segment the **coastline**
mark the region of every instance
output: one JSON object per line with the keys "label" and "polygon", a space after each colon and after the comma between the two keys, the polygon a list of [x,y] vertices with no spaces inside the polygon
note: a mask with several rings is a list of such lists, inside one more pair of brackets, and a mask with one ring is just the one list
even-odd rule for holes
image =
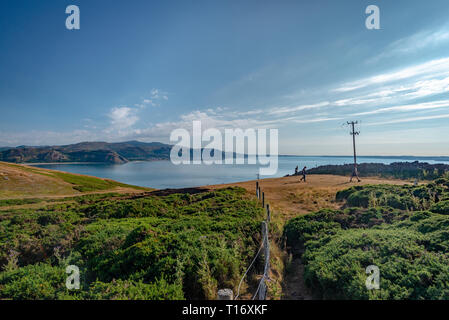
{"label": "coastline", "polygon": [[100,165],[122,165],[124,164],[134,162],[132,163],[139,162],[148,162],[165,161],[169,161],[169,159],[153,159],[149,160],[134,160],[123,163],[100,162],[55,162],[27,163],[14,163],[10,162],[13,164],[22,165],[32,166],[41,165],[63,165],[67,164],[71,165],[76,164],[76,165],[80,164],[93,165],[97,164]]}

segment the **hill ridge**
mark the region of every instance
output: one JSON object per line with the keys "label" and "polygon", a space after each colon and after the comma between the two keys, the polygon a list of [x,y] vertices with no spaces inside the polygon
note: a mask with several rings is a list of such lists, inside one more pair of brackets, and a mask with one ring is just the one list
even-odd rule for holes
{"label": "hill ridge", "polygon": [[110,143],[101,141],[83,142],[73,144],[57,146],[21,146],[0,150],[0,161],[16,163],[24,163],[73,162],[92,162],[121,164],[129,161],[144,160],[168,160],[170,155],[171,145],[165,144],[158,142],[141,142],[136,140],[132,141]]}

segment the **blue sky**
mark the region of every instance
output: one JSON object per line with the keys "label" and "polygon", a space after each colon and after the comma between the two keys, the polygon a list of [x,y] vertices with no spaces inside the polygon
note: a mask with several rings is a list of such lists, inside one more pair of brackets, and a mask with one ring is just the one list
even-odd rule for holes
{"label": "blue sky", "polygon": [[[0,146],[65,144],[83,141],[119,141],[132,140],[168,142],[171,130],[178,128],[191,128],[193,120],[202,120],[203,127],[228,128],[279,128],[279,153],[307,155],[344,155],[352,153],[349,129],[341,124],[349,120],[361,120],[358,152],[365,155],[449,155],[449,4],[448,0],[408,1],[401,0],[291,1],[242,0],[188,1],[96,1],[3,0],[0,5]],[[81,30],[65,29],[65,7],[71,4],[79,5],[81,13]],[[365,29],[365,8],[372,3],[380,8],[381,30]]]}

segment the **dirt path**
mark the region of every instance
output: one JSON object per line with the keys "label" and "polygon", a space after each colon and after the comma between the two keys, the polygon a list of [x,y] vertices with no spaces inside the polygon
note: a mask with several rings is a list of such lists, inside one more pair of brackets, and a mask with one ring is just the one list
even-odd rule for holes
{"label": "dirt path", "polygon": [[281,299],[284,300],[314,300],[313,296],[310,292],[310,290],[306,287],[303,275],[304,275],[304,266],[300,257],[296,255],[292,260],[289,265],[282,286],[283,287]]}

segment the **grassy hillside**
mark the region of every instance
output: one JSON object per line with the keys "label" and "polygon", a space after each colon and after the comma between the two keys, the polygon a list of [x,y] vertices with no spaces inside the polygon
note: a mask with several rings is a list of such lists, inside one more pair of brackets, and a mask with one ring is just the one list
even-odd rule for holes
{"label": "grassy hillside", "polygon": [[[330,299],[449,299],[449,258],[447,254],[449,247],[449,179],[439,179],[430,184],[418,186],[397,186],[390,185],[353,187],[337,193],[337,200],[342,201],[346,208],[339,210],[323,210],[290,220],[285,226],[284,235],[287,245],[294,254],[301,254],[305,268],[304,277],[307,285],[319,296]],[[369,265],[377,265],[380,270],[380,290],[367,290],[365,284],[366,279],[365,268]]]}
{"label": "grassy hillside", "polygon": [[[34,209],[12,209],[0,212],[0,271],[0,299],[158,299],[215,298],[217,288],[237,288],[240,278],[254,256],[260,241],[260,225],[263,215],[262,208],[241,188],[228,188],[220,190],[202,192],[195,194],[175,194],[160,196],[153,194],[138,198],[109,195],[90,195],[72,198],[71,202],[50,204]],[[77,265],[81,272],[81,289],[70,291],[65,287],[67,265]]]}
{"label": "grassy hillside", "polygon": [[87,176],[37,168],[21,165],[0,162],[0,199],[22,198],[52,196],[75,195],[88,192],[96,192],[115,191],[120,190],[128,192],[141,192],[150,189],[140,187],[132,186],[111,180]]}

